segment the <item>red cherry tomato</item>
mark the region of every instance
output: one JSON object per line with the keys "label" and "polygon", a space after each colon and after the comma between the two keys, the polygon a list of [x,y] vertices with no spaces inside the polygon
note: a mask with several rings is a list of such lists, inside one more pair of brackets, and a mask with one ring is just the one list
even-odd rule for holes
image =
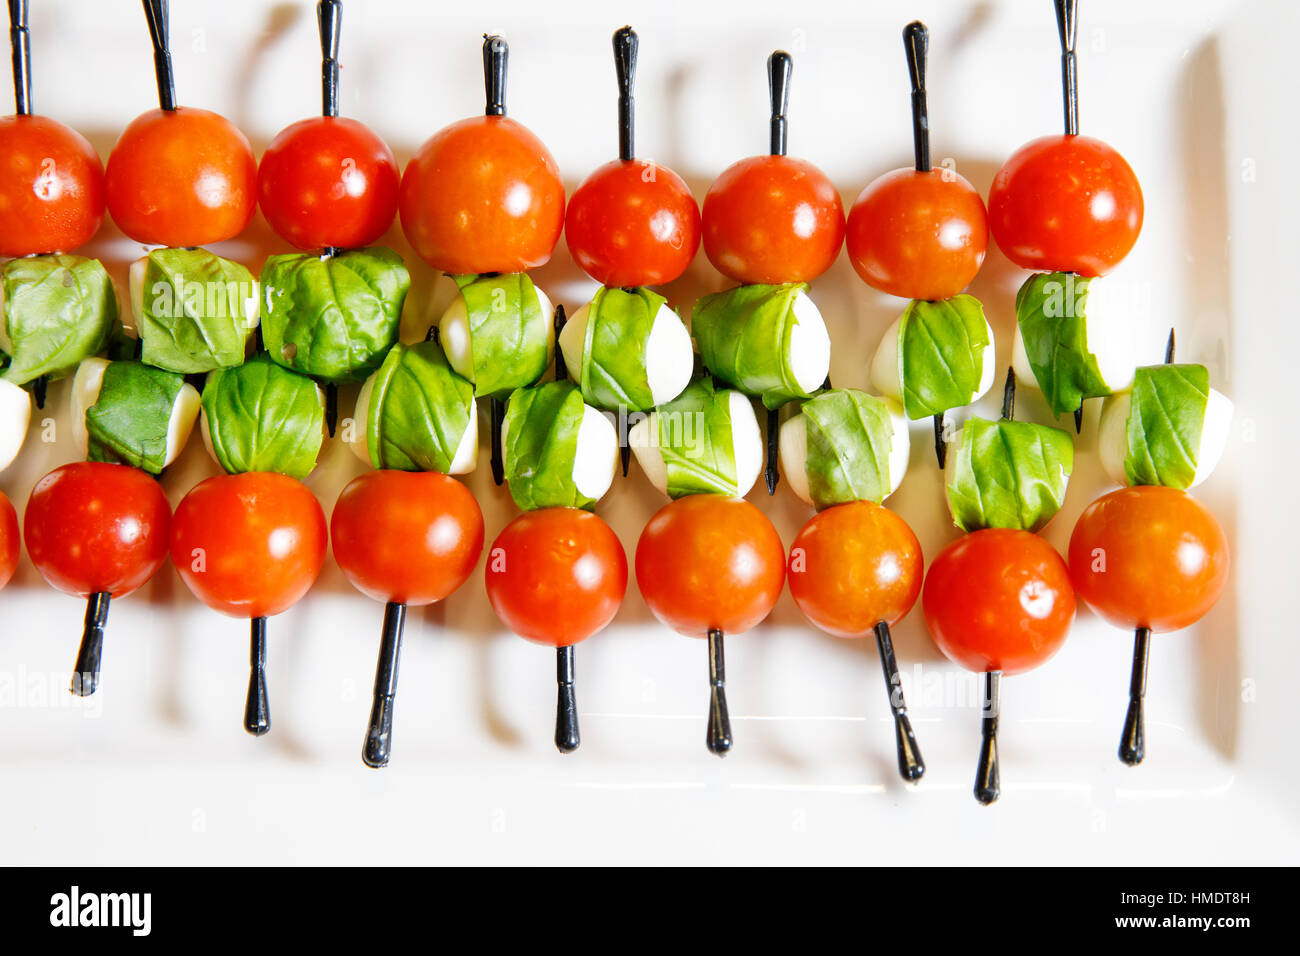
{"label": "red cherry tomato", "polygon": [[766,617],[781,594],[785,576],[785,552],[776,530],[760,510],[742,499],[699,493],[670,502],[649,520],[639,539],[635,557],[636,579],[644,599],[657,619],[685,636],[705,637],[711,628],[734,634],[747,631]]}
{"label": "red cherry tomato", "polygon": [[143,472],[121,464],[81,462],[65,465],[48,473],[34,486],[24,516],[24,532],[29,556],[47,582],[61,591],[80,597],[107,591],[115,599],[129,594],[149,580],[166,559],[171,509],[158,482]]}
{"label": "red cherry tomato", "polygon": [[7,496],[0,491],[0,589],[6,586],[14,575],[20,555],[20,536],[18,520],[15,509]]}
{"label": "red cherry tomato", "polygon": [[307,593],[322,568],[327,540],[326,520],[314,495],[301,482],[279,473],[251,472],[210,477],[193,488],[178,505],[172,525],[171,551],[176,569],[191,591],[208,606],[229,615],[246,618],[270,616],[289,608]]}
{"label": "red cherry tomato", "polygon": [[1126,628],[1147,627],[1160,632],[1182,629],[1200,619],[1212,608],[1224,588],[1230,565],[1228,545],[1222,528],[1208,509],[1181,490],[1157,486],[1124,487],[1093,502],[1081,515],[1072,534],[1068,551],[1071,577],[1080,596],[1105,620]]}
{"label": "red cherry tomato", "polygon": [[704,201],[702,215],[703,245],[713,267],[737,282],[775,284],[811,281],[827,271],[838,255],[844,239],[845,221],[840,195],[826,175],[808,161],[782,156],[758,156],[738,161],[723,172],[711,186]]}
{"label": "red cherry tomato", "polygon": [[790,550],[788,577],[791,594],[803,613],[817,626],[836,636],[854,638],[870,635],[879,621],[894,625],[910,611],[921,591],[924,566],[920,544],[907,523],[888,509],[865,500],[834,506],[815,515],[798,534]]}
{"label": "red cherry tomato", "polygon": [[90,240],[98,229],[105,211],[104,172],[99,157],[84,136],[56,121],[39,115],[0,117],[0,257],[20,257],[36,254],[71,251]]}
{"label": "red cherry tomato", "polygon": [[444,599],[462,585],[473,570],[483,547],[484,531],[481,510],[471,493],[457,480],[441,473],[380,470],[366,473],[351,482],[340,495],[331,518],[332,546],[336,560],[353,586],[375,600],[424,606]]}
{"label": "red cherry tomato", "polygon": [[1010,157],[995,176],[989,195],[989,215],[993,237],[1004,254],[1023,269],[1072,272],[1092,278],[1112,270],[1131,250],[1141,230],[1144,208],[1140,185],[1130,166],[1118,152],[1102,141],[1079,135],[1056,135],[1030,141]]}
{"label": "red cherry tomato", "polygon": [[1009,675],[1032,669],[1049,659],[1063,644],[1076,610],[1076,599],[1065,562],[1049,544],[1030,532],[1008,529],[986,529],[969,534],[948,545],[934,560],[925,581],[922,596],[923,611],[933,640],[948,658],[974,672],[1001,671]]}
{"label": "red cherry tomato", "polygon": [[327,247],[356,248],[372,244],[390,227],[396,213],[399,178],[398,166],[388,145],[364,124],[351,119],[332,117],[311,117],[288,126],[274,138],[263,155],[258,170],[258,192],[261,209],[274,230],[294,247],[309,251]]}
{"label": "red cherry tomato", "polygon": [[140,243],[179,247],[198,246],[230,239],[246,228],[255,210],[257,197],[257,164],[246,136],[224,117],[206,110],[180,107],[172,111],[152,110],[141,114],[126,127],[110,155],[106,171],[108,211],[119,228]]}
{"label": "red cherry tomato", "polygon": [[949,169],[933,169],[925,173],[904,167],[882,175],[867,186],[855,201],[847,221],[846,243],[851,262],[861,278],[872,287],[892,295],[910,299],[941,300],[961,293],[976,276],[986,256],[988,236],[987,214],[981,196],[967,180]]}
{"label": "red cherry tomato", "polygon": [[594,170],[572,195],[565,221],[566,240],[573,258],[593,279],[605,286],[626,288],[667,284],[680,276],[688,267],[700,244],[700,212],[687,184],[675,173],[666,167],[642,160],[614,160]]}
{"label": "red cherry tomato", "polygon": [[554,507],[525,513],[511,522],[491,545],[485,574],[486,588],[490,603],[504,624],[523,638],[558,647],[570,646],[605,628],[617,614],[627,586],[627,563],[620,541],[606,523],[596,515],[576,508]]}
{"label": "red cherry tomato", "polygon": [[423,145],[407,166],[400,184],[399,208],[402,228],[417,253],[434,268],[453,274],[478,274],[488,272],[520,272],[545,264],[550,258],[564,223],[565,193],[557,165],[544,144],[522,124],[503,116],[478,116],[459,121],[437,133]]}

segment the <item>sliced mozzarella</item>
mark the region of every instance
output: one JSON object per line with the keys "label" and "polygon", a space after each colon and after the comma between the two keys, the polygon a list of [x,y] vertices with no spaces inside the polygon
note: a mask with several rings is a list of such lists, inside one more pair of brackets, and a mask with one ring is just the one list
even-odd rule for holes
{"label": "sliced mozzarella", "polygon": [[[899,357],[898,352],[901,316],[888,327],[882,338],[871,363],[870,374],[872,385],[883,395],[901,403],[903,399],[903,390],[899,375]],[[989,344],[981,352],[981,378],[976,391],[970,401],[976,401],[989,391],[997,374],[997,364],[995,344],[992,330],[986,318],[985,325]]]}
{"label": "sliced mozzarella", "polygon": [[824,320],[817,306],[805,292],[799,291],[794,298],[792,309],[796,323],[791,330],[788,359],[790,368],[798,385],[804,392],[811,393],[817,391],[826,380],[830,366],[831,342]]}
{"label": "sliced mozzarella", "polygon": [[[749,398],[737,390],[724,390],[728,397],[736,474],[737,494],[743,497],[752,488],[764,466],[765,449],[757,418]],[[659,444],[659,427],[658,412],[653,412],[631,425],[628,436],[629,444],[642,470],[652,485],[662,492],[667,492],[667,470]]]}
{"label": "sliced mozzarella", "polygon": [[[800,500],[813,505],[807,473],[807,420],[803,413],[798,413],[785,422],[781,427],[779,435],[779,453],[781,467],[791,490]],[[910,430],[901,406],[892,399],[885,399],[888,406],[892,428],[890,453],[888,459],[890,486],[886,498],[898,489],[906,472],[910,457]]]}
{"label": "sliced mozzarella", "polygon": [[201,398],[197,388],[184,382],[173,404],[169,418],[164,466],[170,465],[183,450],[201,410]]}
{"label": "sliced mozzarella", "polygon": [[110,363],[106,358],[90,357],[81,361],[74,376],[70,393],[69,404],[70,425],[74,447],[82,459],[88,454],[88,433],[85,421],[86,411],[97,403],[104,375]]}
{"label": "sliced mozzarella", "polygon": [[651,484],[661,492],[666,493],[667,483],[667,471],[658,439],[659,431],[657,413],[653,412],[641,416],[628,428],[628,443],[641,469]]}
{"label": "sliced mozzarella", "polygon": [[371,464],[367,441],[368,423],[370,400],[376,374],[372,373],[361,386],[355,404],[352,418],[351,437],[346,442],[354,454],[367,465]]}
{"label": "sliced mozzarella", "polygon": [[8,467],[16,457],[24,443],[30,422],[32,402],[28,391],[8,381],[0,380],[0,472]]}
{"label": "sliced mozzarella", "polygon": [[[1119,392],[1132,387],[1136,365],[1136,353],[1133,331],[1140,318],[1134,311],[1131,292],[1122,284],[1093,279],[1088,284],[1088,292],[1082,303],[1085,310],[1088,348],[1096,360],[1101,378],[1112,392]],[[1022,334],[1017,323],[1013,345],[1012,365],[1019,383],[1039,388],[1036,377],[1029,362]]]}
{"label": "sliced mozzarella", "polygon": [[619,456],[618,434],[609,417],[593,407],[584,405],[583,417],[579,427],[571,479],[580,493],[592,499],[599,499],[608,491],[613,482]]}
{"label": "sliced mozzarella", "polygon": [[[1131,405],[1131,392],[1124,392],[1109,397],[1104,401],[1098,435],[1098,451],[1105,472],[1114,481],[1120,484],[1129,483],[1123,466],[1128,450],[1127,426]],[[1196,473],[1189,487],[1195,487],[1206,480],[1222,458],[1230,434],[1234,405],[1222,392],[1210,388],[1197,456]]]}
{"label": "sliced mozzarella", "polygon": [[466,429],[462,435],[447,471],[450,475],[468,474],[476,468],[478,456],[478,419],[477,398],[470,398],[469,417]]}
{"label": "sliced mozzarella", "polygon": [[[439,340],[453,370],[470,382],[474,382],[474,362],[467,307],[463,295],[458,293],[447,307],[439,321]],[[552,302],[544,291],[534,285],[539,307],[546,321],[547,335],[547,363],[553,359],[555,343]]]}
{"label": "sliced mozzarella", "polygon": [[[694,369],[694,354],[689,332],[677,313],[665,303],[661,305],[653,321],[644,347],[647,381],[654,405],[662,405],[676,398],[689,384]],[[577,380],[580,374],[590,312],[590,302],[580,308],[567,321],[559,336],[559,345],[571,376]]]}

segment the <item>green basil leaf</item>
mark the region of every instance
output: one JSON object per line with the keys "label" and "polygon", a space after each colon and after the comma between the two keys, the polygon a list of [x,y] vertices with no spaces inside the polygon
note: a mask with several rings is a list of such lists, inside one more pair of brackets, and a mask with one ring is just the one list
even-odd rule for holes
{"label": "green basil leaf", "polygon": [[1192,364],[1164,364],[1136,369],[1127,426],[1128,449],[1124,462],[1125,475],[1131,485],[1161,485],[1181,489],[1187,489],[1195,478],[1202,432],[1209,395],[1209,376],[1207,366]]}
{"label": "green basil leaf", "polygon": [[594,407],[611,410],[648,411],[654,403],[647,375],[646,345],[656,316],[665,301],[663,297],[643,287],[627,290],[602,286],[594,296],[589,308],[580,374],[580,384],[584,400]]}
{"label": "green basil leaf", "polygon": [[468,425],[473,406],[474,386],[452,370],[441,347],[433,340],[410,345],[395,344],[373,379],[367,422],[367,444],[374,467],[416,471],[447,471]]}
{"label": "green basil leaf", "polygon": [[247,340],[256,326],[247,311],[256,308],[256,285],[249,270],[237,263],[219,257],[203,249],[166,249],[150,251],[143,279],[143,314],[138,317],[143,361],[160,368],[185,374],[198,373],[239,365],[244,361]]}
{"label": "green basil leaf", "polygon": [[495,275],[460,275],[452,276],[466,302],[474,373],[473,385],[477,394],[504,398],[517,388],[534,384],[544,373],[549,363],[548,346],[552,317],[543,314],[533,282],[525,272]]}
{"label": "green basil leaf", "polygon": [[1102,378],[1096,357],[1088,348],[1086,312],[1090,279],[1069,273],[1045,273],[1031,276],[1017,293],[1016,306],[1017,320],[1028,360],[1049,407],[1057,415],[1075,412],[1085,398],[1108,396],[1112,391]]}
{"label": "green basil leaf", "polygon": [[889,460],[893,434],[891,417],[885,400],[855,389],[832,389],[820,393],[802,405],[807,431],[807,453],[806,468],[810,495],[817,510],[856,500],[867,500],[879,504],[891,491]]}
{"label": "green basil leaf", "polygon": [[206,380],[201,399],[213,452],[222,469],[231,474],[255,471],[279,472],[301,480],[311,473],[317,462],[323,441],[324,411],[317,385],[309,378],[279,366],[264,355],[258,355],[238,367],[213,371]]}
{"label": "green basil leaf", "polygon": [[261,272],[261,323],[264,346],[273,360],[287,368],[335,384],[363,381],[375,370],[398,337],[402,309],[410,284],[410,276],[401,258],[391,249],[377,247],[343,252],[326,258],[311,253],[269,256]]}
{"label": "green basil leaf", "polygon": [[918,420],[969,404],[978,392],[983,373],[983,351],[991,345],[982,305],[974,296],[963,294],[941,301],[912,300],[904,311],[899,327],[898,359],[905,414],[910,420]]}
{"label": "green basil leaf", "polygon": [[696,493],[738,494],[738,486],[728,393],[724,390],[716,391],[710,379],[706,377],[694,381],[677,398],[655,410],[655,431],[667,470],[667,493],[674,499]]}
{"label": "green basil leaf", "polygon": [[1073,443],[1069,433],[1050,426],[1008,420],[990,421],[972,416],[963,425],[961,440],[946,489],[955,525],[967,532],[994,527],[1037,531],[1061,508],[1073,465]]}
{"label": "green basil leaf", "polygon": [[20,386],[44,375],[55,378],[70,374],[82,360],[103,350],[118,318],[118,303],[111,280],[99,261],[75,255],[47,255],[11,260],[0,267],[0,280],[3,284],[3,322],[10,362],[1,377]]}
{"label": "green basil leaf", "polygon": [[716,377],[750,395],[760,396],[768,409],[778,408],[789,400],[807,398],[811,395],[799,385],[790,363],[790,342],[792,329],[799,323],[792,309],[795,297],[809,288],[805,282],[779,285],[749,284],[699,298],[692,312],[691,329],[705,367]]}
{"label": "green basil leaf", "polygon": [[505,420],[506,446],[504,452],[504,470],[510,493],[517,505],[524,510],[561,506],[591,509],[596,501],[582,494],[572,480],[577,449],[579,429],[583,419],[585,404],[578,388],[571,383],[558,381],[516,390],[510,397]]}
{"label": "green basil leaf", "polygon": [[89,460],[129,464],[153,474],[160,474],[166,462],[168,430],[174,406],[184,383],[182,375],[157,369],[136,361],[115,361],[106,366],[97,400],[85,413]]}

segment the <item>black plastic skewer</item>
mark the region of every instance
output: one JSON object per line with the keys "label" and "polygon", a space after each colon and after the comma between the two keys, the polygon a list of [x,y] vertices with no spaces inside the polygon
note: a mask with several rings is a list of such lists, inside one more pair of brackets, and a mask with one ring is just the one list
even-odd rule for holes
{"label": "black plastic skewer", "polygon": [[[789,88],[793,67],[791,55],[778,49],[770,55],[767,62],[770,100],[770,155],[783,156],[787,155],[788,122],[786,114],[788,108]],[[769,408],[766,414],[766,451],[765,482],[769,495],[774,494],[779,482],[779,442],[780,408]]]}
{"label": "black plastic skewer", "polygon": [[339,116],[338,95],[340,71],[338,60],[341,30],[342,10],[341,0],[320,0],[317,5],[317,10],[322,58],[322,115],[326,117],[335,117]]}
{"label": "black plastic skewer", "polygon": [[721,629],[710,629],[707,635],[709,664],[710,702],[706,744],[710,752],[725,757],[733,745],[725,688],[724,635]]}
{"label": "black plastic skewer", "polygon": [[934,439],[934,447],[939,469],[944,469],[946,462],[946,447],[944,413],[940,412],[933,417]]}
{"label": "black plastic skewer", "polygon": [[[334,437],[336,429],[338,414],[338,387],[334,382],[329,382],[324,385],[325,405],[324,416],[329,436]],[[327,250],[328,255],[332,250]]]}
{"label": "black plastic skewer", "polygon": [[1075,45],[1077,29],[1077,0],[1055,0],[1055,6],[1061,50],[1063,100],[1065,134],[1070,135],[1077,135],[1079,130],[1078,121],[1078,91],[1077,58],[1075,52]]}
{"label": "black plastic skewer", "polygon": [[1174,364],[1176,347],[1175,330],[1171,327],[1167,340],[1164,361],[1165,364]]}
{"label": "black plastic skewer", "polygon": [[1076,428],[1076,434],[1081,433],[1084,411],[1082,399],[1079,406],[1073,414],[1075,430]]}
{"label": "black plastic skewer", "polygon": [[10,31],[15,107],[15,114],[22,116],[31,114],[30,33],[28,26],[28,0],[9,0]]}
{"label": "black plastic skewer", "polygon": [[169,45],[168,33],[169,9],[168,0],[142,0],[154,51],[154,58],[159,104],[161,110],[170,112],[176,109],[173,69]]}
{"label": "black plastic skewer", "polygon": [[505,97],[509,47],[505,39],[501,36],[484,34],[482,51],[485,89],[485,116],[506,116]]}
{"label": "black plastic skewer", "polygon": [[555,735],[554,739],[557,749],[563,753],[571,753],[578,749],[581,742],[576,701],[575,682],[576,673],[575,652],[573,644],[557,648],[557,706]]}
{"label": "black plastic skewer", "polygon": [[262,736],[270,730],[269,698],[265,670],[267,647],[267,617],[261,616],[250,619],[250,673],[244,718],[244,727],[247,732],[255,736]]}
{"label": "black plastic skewer", "polygon": [[929,35],[927,27],[921,21],[913,21],[904,28],[903,39],[911,83],[911,98],[914,144],[915,168],[918,172],[930,172],[931,166],[927,98],[925,79]]}
{"label": "black plastic skewer", "polygon": [[1128,766],[1135,766],[1143,761],[1145,754],[1144,727],[1144,700],[1148,673],[1151,630],[1145,627],[1140,627],[1135,630],[1134,652],[1129,693],[1129,702],[1118,752],[1120,760]]}
{"label": "black plastic skewer", "polygon": [[895,725],[897,755],[899,771],[903,779],[910,782],[919,781],[925,772],[925,765],[908,715],[889,626],[886,621],[881,621],[874,627],[881,663]]}
{"label": "black plastic skewer", "polygon": [[1000,780],[997,741],[998,720],[1000,707],[1000,695],[1001,671],[990,671],[985,674],[981,729],[981,745],[974,791],[976,799],[983,805],[988,805],[997,800],[1000,794]]}
{"label": "black plastic skewer", "polygon": [[109,592],[95,592],[88,597],[82,637],[71,684],[71,692],[77,696],[86,697],[96,692],[100,673],[104,632],[110,608],[111,596]]}
{"label": "black plastic skewer", "polygon": [[624,26],[615,32],[612,39],[618,87],[618,111],[619,157],[621,161],[631,161],[635,155],[634,83],[639,43],[638,35],[632,27]]}
{"label": "black plastic skewer", "polygon": [[363,762],[371,768],[381,768],[390,763],[394,708],[397,685],[400,651],[406,605],[391,601],[386,604],[373,695],[372,708],[366,737],[363,747]]}
{"label": "black plastic skewer", "polygon": [[1014,420],[1016,385],[1014,366],[1009,366],[1005,381],[1001,413],[1001,419],[1008,421]]}
{"label": "black plastic skewer", "polygon": [[47,393],[48,379],[48,375],[41,375],[32,381],[33,395],[33,401],[38,409],[44,409]]}
{"label": "black plastic skewer", "polygon": [[505,413],[505,402],[499,398],[494,396],[489,399],[491,457],[491,472],[495,486],[501,486],[504,480],[504,467],[502,447],[502,436]]}
{"label": "black plastic skewer", "polygon": [[553,329],[557,343],[555,351],[555,381],[568,381],[567,367],[563,353],[558,344],[559,337],[567,321],[566,312],[562,304],[556,304],[553,319]]}

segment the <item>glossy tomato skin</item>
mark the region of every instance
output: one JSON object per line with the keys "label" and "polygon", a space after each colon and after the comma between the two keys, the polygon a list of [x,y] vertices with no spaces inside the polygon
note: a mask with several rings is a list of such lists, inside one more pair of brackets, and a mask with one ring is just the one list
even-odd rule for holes
{"label": "glossy tomato skin", "polygon": [[7,495],[0,491],[0,589],[6,586],[14,575],[20,555],[21,544],[19,526],[16,512]]}
{"label": "glossy tomato skin", "polygon": [[407,165],[400,184],[399,209],[402,228],[417,253],[434,268],[452,274],[526,271],[548,262],[564,225],[565,193],[556,162],[541,140],[519,122],[504,116],[475,116],[450,125],[428,140]]}
{"label": "glossy tomato skin", "polygon": [[688,267],[700,244],[701,223],[699,208],[686,183],[672,170],[645,160],[614,160],[594,170],[572,195],[565,221],[565,236],[573,258],[593,279],[605,286],[627,288],[667,284],[680,276]]}
{"label": "glossy tomato skin", "polygon": [[796,603],[813,624],[838,637],[858,638],[870,635],[880,621],[893,626],[911,610],[921,592],[924,566],[921,545],[905,521],[888,509],[869,501],[857,501],[830,507],[811,518],[791,544],[788,566],[789,588]]}
{"label": "glossy tomato skin", "polygon": [[710,494],[697,494],[678,499],[661,508],[648,522],[639,539],[635,556],[635,574],[642,595],[655,617],[684,636],[705,637],[711,628],[729,633],[743,633],[765,619],[779,597],[785,580],[785,550],[775,529],[759,509],[743,499]]}
{"label": "glossy tomato skin", "polygon": [[207,110],[179,107],[173,111],[151,110],[140,115],[125,128],[111,154],[106,168],[107,208],[114,222],[128,236],[141,243],[177,247],[198,246],[230,239],[244,230],[255,211],[257,199],[257,164],[246,136],[225,118]]}
{"label": "glossy tomato skin", "polygon": [[282,130],[265,150],[258,168],[258,195],[261,209],[274,230],[296,248],[307,251],[331,247],[346,249],[369,246],[387,231],[396,214],[399,177],[397,162],[387,144],[365,125],[352,119],[320,116],[299,121]]}
{"label": "glossy tomato skin", "polygon": [[1113,269],[1131,250],[1141,230],[1144,210],[1141,187],[1130,166],[1118,152],[1102,141],[1079,135],[1058,135],[1032,140],[1011,156],[995,176],[989,194],[989,214],[992,233],[1001,251],[1017,265],[1030,270],[1074,272],[1087,277],[1101,276]]}
{"label": "glossy tomato skin", "polygon": [[376,470],[356,478],[341,492],[331,517],[331,534],[334,556],[352,585],[374,600],[424,606],[442,600],[460,587],[472,572],[482,550],[484,535],[482,514],[474,497],[462,483],[441,473]]}
{"label": "glossy tomato skin", "polygon": [[570,646],[604,629],[618,613],[627,587],[627,562],[621,543],[606,523],[596,515],[577,508],[555,507],[527,512],[512,521],[492,543],[485,571],[485,584],[490,603],[504,624],[523,638],[556,647]]}
{"label": "glossy tomato skin", "polygon": [[986,208],[977,190],[963,177],[948,168],[919,172],[911,168],[899,168],[877,178],[862,191],[850,211],[845,239],[850,260],[863,281],[883,292],[908,299],[941,300],[961,293],[979,272],[987,251],[988,223]]}
{"label": "glossy tomato skin", "polygon": [[845,218],[840,195],[826,175],[809,161],[789,157],[764,155],[747,158],[730,166],[712,184],[703,203],[702,226],[704,251],[715,268],[737,282],[775,284],[813,281],[833,264],[844,241]]}
{"label": "glossy tomato skin", "polygon": [[1183,491],[1160,486],[1138,486],[1117,490],[1093,502],[1081,515],[1072,534],[1068,552],[1072,580],[1082,599],[1108,622],[1124,628],[1148,627],[1157,632],[1179,630],[1197,621],[1211,609],[1224,589],[1230,563],[1228,544],[1220,523],[1207,508]]}
{"label": "glossy tomato skin", "polygon": [[931,635],[943,654],[973,672],[1001,671],[1009,675],[1031,670],[1052,657],[1064,642],[1076,610],[1076,598],[1064,560],[1049,544],[1030,532],[1008,529],[986,529],[963,536],[946,547],[933,561],[923,587],[922,607]]}
{"label": "glossy tomato skin", "polygon": [[59,590],[80,597],[107,591],[114,599],[130,594],[150,579],[166,559],[171,508],[158,482],[142,471],[125,465],[91,462],[67,464],[48,473],[33,487],[24,516],[24,536],[30,558],[47,582]]}
{"label": "glossy tomato skin", "polygon": [[104,169],[99,157],[84,136],[56,121],[40,115],[0,117],[0,257],[21,257],[42,253],[69,252],[89,241],[100,227],[105,209]]}
{"label": "glossy tomato skin", "polygon": [[208,606],[223,613],[242,618],[270,616],[289,608],[307,593],[322,568],[327,540],[326,520],[314,495],[301,482],[279,473],[251,472],[211,477],[195,486],[178,505],[172,525],[171,551],[177,571],[193,593]]}

